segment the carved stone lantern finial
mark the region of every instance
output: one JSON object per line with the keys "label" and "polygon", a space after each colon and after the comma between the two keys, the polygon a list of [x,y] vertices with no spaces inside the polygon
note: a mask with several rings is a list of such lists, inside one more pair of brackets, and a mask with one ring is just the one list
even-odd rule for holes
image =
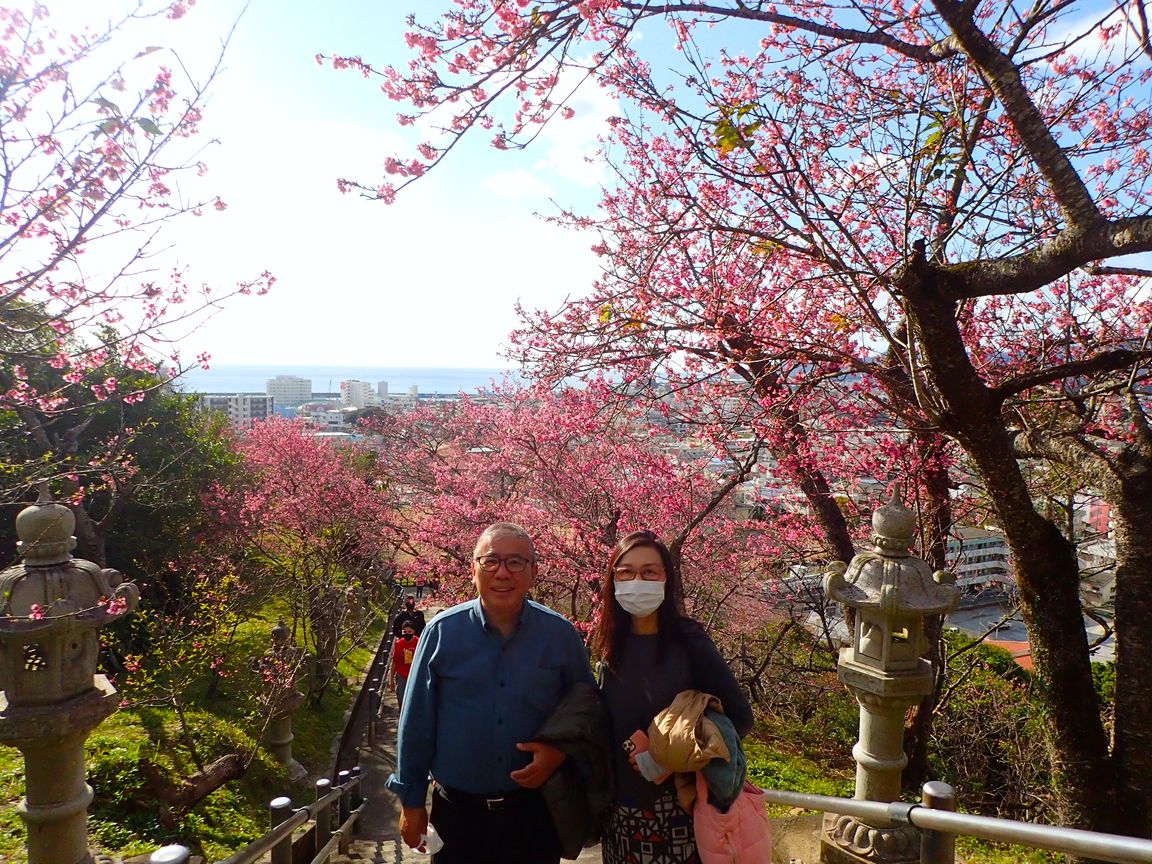
{"label": "carved stone lantern finial", "polygon": [[68,562],[77,543],[73,533],[75,529],[75,517],[70,508],[56,502],[52,499],[46,482],[40,482],[38,489],[38,499],[36,503],[25,508],[16,516],[16,529],[19,540],[17,544],[18,551],[26,566],[38,567]]}
{"label": "carved stone lantern finial", "polygon": [[86,813],[93,791],[84,781],[83,744],[89,732],[117,708],[116,690],[103,675],[96,675],[99,646],[98,631],[137,607],[138,588],[121,580],[122,574],[73,557],[75,517],[69,508],[53,501],[42,483],[39,500],[17,515],[18,548],[25,561],[0,573],[0,723],[0,742],[20,748],[25,758],[26,796],[17,808],[28,827],[28,864],[73,864],[90,861],[86,836]]}
{"label": "carved stone lantern finial", "polygon": [[[838,676],[856,698],[860,707],[860,739],[852,751],[857,762],[856,799],[889,802],[899,800],[901,772],[907,760],[903,751],[903,720],[906,710],[931,691],[934,678],[932,664],[923,656],[928,646],[923,624],[925,617],[947,613],[960,598],[954,575],[946,571],[931,572],[931,567],[910,552],[916,536],[915,516],[903,504],[899,485],[888,502],[873,513],[873,550],[855,555],[850,563],[834,562],[825,575],[825,594],[854,614],[851,644],[839,651]],[[880,829],[849,816],[827,818],[822,843],[822,859],[831,862],[885,862],[919,861],[919,834],[909,826]]]}
{"label": "carved stone lantern finial", "polygon": [[876,552],[891,557],[907,557],[915,541],[916,527],[914,514],[904,506],[902,499],[902,490],[900,484],[896,484],[889,502],[875,510],[872,517],[873,534],[872,539]]}

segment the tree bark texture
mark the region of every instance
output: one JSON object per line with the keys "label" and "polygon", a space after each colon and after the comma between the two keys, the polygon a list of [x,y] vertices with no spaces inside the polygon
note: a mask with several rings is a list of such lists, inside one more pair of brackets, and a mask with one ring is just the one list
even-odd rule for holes
{"label": "tree bark texture", "polygon": [[1113,758],[1115,762],[1119,795],[1117,816],[1121,832],[1152,838],[1152,673],[1152,571],[1152,467],[1145,462],[1142,471],[1124,476],[1119,485],[1121,494],[1113,504],[1114,537],[1117,551],[1115,590],[1115,630],[1124,637],[1116,639],[1116,688],[1114,706]]}
{"label": "tree bark texture", "polygon": [[183,810],[194,805],[225,784],[242,776],[246,769],[241,754],[229,753],[215,760],[203,769],[178,781],[174,781],[162,775],[158,768],[150,762],[141,762],[140,770],[146,781],[145,788],[168,809]]}
{"label": "tree bark texture", "polygon": [[921,245],[897,284],[912,328],[912,350],[920,353],[909,366],[922,369],[926,411],[937,416],[944,431],[954,435],[967,454],[986,489],[1012,553],[1024,619],[1029,633],[1043,701],[1050,719],[1054,774],[1064,824],[1106,832],[1117,830],[1117,786],[1091,673],[1079,594],[1079,569],[1074,549],[1053,524],[1037,512],[1019,466],[1000,407],[971,364],[955,316],[948,275],[926,263]]}

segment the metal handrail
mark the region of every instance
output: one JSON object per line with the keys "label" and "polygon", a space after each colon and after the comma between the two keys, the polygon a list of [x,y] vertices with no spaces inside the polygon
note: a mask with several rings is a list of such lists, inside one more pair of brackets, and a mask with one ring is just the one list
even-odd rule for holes
{"label": "metal handrail", "polygon": [[[964,835],[1123,864],[1152,864],[1152,840],[1091,831],[951,812],[954,792],[946,783],[925,783],[923,803],[894,802],[886,803],[798,793],[775,789],[763,789],[765,800],[773,804],[854,817],[878,828],[910,825],[923,831],[926,840],[934,838],[945,842],[925,842],[921,848],[921,864],[943,864],[954,860],[951,838]],[[349,801],[357,804],[331,833],[310,864],[324,864],[338,847],[343,851],[355,825],[365,811],[369,801],[358,796],[361,777],[352,775],[345,784],[334,787],[311,804],[299,808],[263,836],[218,864],[253,864],[291,836],[294,830],[320,814],[327,814],[331,805],[341,801],[346,794],[352,795]],[[166,847],[152,854],[153,864],[184,864],[189,854],[183,847]],[[288,799],[276,799],[286,807],[292,806]]]}
{"label": "metal handrail", "polygon": [[329,858],[338,848],[342,846],[351,835],[352,829],[362,813],[367,802],[365,801],[360,806],[350,813],[349,817],[333,832],[331,837],[311,861],[310,864],[327,864]]}
{"label": "metal handrail", "polygon": [[322,811],[340,798],[345,791],[351,792],[359,787],[361,778],[355,776],[343,786],[335,786],[328,792],[312,803],[296,809],[294,813],[263,836],[218,864],[253,864],[301,826],[313,819],[317,811]]}
{"label": "metal handrail", "polygon": [[1012,843],[1063,853],[1126,864],[1152,864],[1152,840],[1076,829],[952,812],[906,802],[884,803],[789,792],[775,789],[764,789],[765,798],[769,803],[856,817],[876,827],[890,827],[908,824],[926,831],[955,835],[963,834],[993,841]]}
{"label": "metal handrail", "polygon": [[302,807],[297,810],[287,819],[279,824],[266,834],[254,841],[244,848],[223,861],[219,864],[254,864],[263,855],[271,851],[280,842],[287,838],[299,827],[307,823],[313,817],[308,807]]}

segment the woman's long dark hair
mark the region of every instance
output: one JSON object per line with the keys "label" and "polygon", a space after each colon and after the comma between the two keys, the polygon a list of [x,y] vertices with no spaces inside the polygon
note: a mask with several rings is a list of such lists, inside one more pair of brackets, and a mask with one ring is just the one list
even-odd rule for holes
{"label": "woman's long dark hair", "polygon": [[636,548],[649,547],[656,549],[661,558],[666,578],[664,599],[657,611],[658,637],[661,642],[661,656],[666,655],[666,643],[680,634],[683,606],[680,574],[668,549],[651,531],[638,531],[629,534],[618,541],[609,558],[601,588],[601,614],[591,639],[593,655],[612,668],[620,663],[626,637],[631,631],[631,617],[616,600],[614,568],[621,557]]}

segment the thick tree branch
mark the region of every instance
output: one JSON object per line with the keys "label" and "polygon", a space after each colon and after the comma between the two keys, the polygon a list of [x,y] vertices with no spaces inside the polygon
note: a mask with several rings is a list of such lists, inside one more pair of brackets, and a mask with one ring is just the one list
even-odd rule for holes
{"label": "thick tree branch", "polygon": [[1148,360],[1152,357],[1152,349],[1137,350],[1117,349],[1100,353],[1090,357],[1048,367],[1012,378],[990,390],[992,398],[1001,402],[1013,395],[1023,392],[1034,387],[1070,378],[1102,372],[1118,371]]}
{"label": "thick tree branch", "polygon": [[971,60],[1002,104],[1016,132],[1047,182],[1070,226],[1083,227],[1096,223],[1101,217],[1092,196],[1055,137],[1048,123],[1035,104],[1021,78],[1019,67],[980,30],[974,19],[974,10],[948,0],[934,0],[933,5],[952,30],[963,51]]}
{"label": "thick tree branch", "polygon": [[946,290],[952,300],[998,295],[1024,294],[1038,289],[1092,262],[1123,255],[1152,251],[1152,217],[1133,217],[1112,220],[1087,230],[1069,229],[1058,234],[1034,250],[1016,256],[965,262],[942,268],[950,276]]}
{"label": "thick tree branch", "polygon": [[730,19],[754,21],[787,27],[855,45],[869,44],[889,49],[918,62],[935,63],[958,54],[962,48],[952,36],[931,44],[918,44],[906,42],[880,30],[869,31],[824,25],[816,22],[763,9],[753,9],[739,2],[731,6],[712,3],[690,2],[656,5],[646,2],[622,2],[619,7],[637,14],[637,18],[674,15],[688,13],[714,15]]}

